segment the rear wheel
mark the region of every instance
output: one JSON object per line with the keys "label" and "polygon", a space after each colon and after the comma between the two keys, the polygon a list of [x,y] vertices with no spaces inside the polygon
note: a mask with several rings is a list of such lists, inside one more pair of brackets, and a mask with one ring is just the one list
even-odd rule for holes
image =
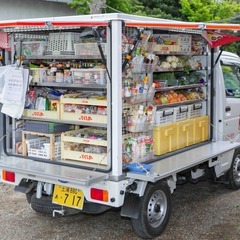
{"label": "rear wheel", "polygon": [[52,203],[51,196],[45,195],[44,194],[41,198],[37,198],[36,195],[36,193],[34,193],[31,197],[31,208],[35,211],[39,213],[46,214],[50,214],[52,215],[54,210],[61,211],[59,210],[64,210],[64,216],[67,215],[72,215],[80,213],[80,211],[76,209],[65,207]]}
{"label": "rear wheel", "polygon": [[171,195],[170,190],[168,186],[165,182],[159,182],[155,184],[150,184],[148,185],[143,197],[141,197],[140,204],[139,215],[137,219],[132,219],[132,224],[133,228],[137,235],[138,235],[142,238],[153,238],[159,236],[164,230],[169,220],[171,209]]}
{"label": "rear wheel", "polygon": [[227,186],[230,188],[235,190],[240,189],[240,149],[239,149],[235,152],[231,166],[227,174]]}

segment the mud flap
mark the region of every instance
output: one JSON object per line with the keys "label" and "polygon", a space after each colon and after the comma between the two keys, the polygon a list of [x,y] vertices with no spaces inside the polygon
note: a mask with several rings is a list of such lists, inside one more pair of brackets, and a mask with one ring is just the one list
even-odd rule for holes
{"label": "mud flap", "polygon": [[121,216],[125,217],[134,218],[132,219],[137,219],[139,215],[140,203],[140,197],[138,195],[134,194],[127,194],[124,203],[121,209]]}

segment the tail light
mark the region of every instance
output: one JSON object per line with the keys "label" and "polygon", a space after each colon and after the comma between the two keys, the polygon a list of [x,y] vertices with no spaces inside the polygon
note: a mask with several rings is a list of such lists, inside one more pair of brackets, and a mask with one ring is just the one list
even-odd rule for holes
{"label": "tail light", "polygon": [[13,172],[3,170],[2,173],[2,179],[9,182],[15,182],[15,173]]}
{"label": "tail light", "polygon": [[101,201],[108,202],[108,191],[106,190],[99,189],[95,188],[91,188],[90,193],[90,195],[92,199]]}

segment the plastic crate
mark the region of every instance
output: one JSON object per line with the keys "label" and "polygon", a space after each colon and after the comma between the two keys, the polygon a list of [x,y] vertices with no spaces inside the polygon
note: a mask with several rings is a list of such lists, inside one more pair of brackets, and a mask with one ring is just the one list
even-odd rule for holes
{"label": "plastic crate", "polygon": [[62,143],[66,142],[79,143],[92,145],[103,146],[107,147],[107,141],[106,136],[107,132],[108,131],[94,128],[82,128],[84,129],[75,130],[64,132],[62,133],[61,138]]}
{"label": "plastic crate", "polygon": [[188,105],[188,118],[192,118],[199,117],[206,114],[204,114],[203,104],[201,103],[197,103],[195,104]]}
{"label": "plastic crate", "polygon": [[153,134],[154,144],[154,154],[157,155],[161,155],[166,153],[169,152],[177,150],[177,139],[178,141],[177,135],[178,123],[172,123],[167,125],[161,126],[154,126],[153,129],[152,136]]}
{"label": "plastic crate", "polygon": [[157,110],[155,114],[154,125],[155,126],[160,126],[172,123],[174,120],[174,112],[172,108],[168,108],[170,109]]}
{"label": "plastic crate", "polygon": [[23,116],[32,118],[37,119],[50,119],[52,120],[57,119],[55,120],[60,119],[60,107],[58,103],[57,106],[57,111],[43,110],[28,109],[24,109],[23,114]]}
{"label": "plastic crate", "polygon": [[181,106],[179,107],[173,108],[173,120],[174,122],[186,120],[188,117],[188,106]]}
{"label": "plastic crate", "polygon": [[[33,157],[46,159],[50,159],[50,147],[49,138],[44,137],[40,137],[38,138],[26,140],[27,150],[28,156]],[[55,149],[54,153],[54,158],[60,157],[61,155],[61,142],[55,142],[54,145],[54,149]]]}
{"label": "plastic crate", "polygon": [[28,41],[30,42],[25,42],[19,43],[21,42],[16,42],[16,50],[17,56],[23,55],[26,56],[40,56],[44,54],[46,50],[47,46],[47,42],[45,41]]}
{"label": "plastic crate", "polygon": [[[107,122],[107,116],[106,112],[107,104],[107,100],[97,96],[90,96],[89,93],[85,94],[86,95],[80,93],[76,94],[70,94],[62,95],[60,99],[61,111],[61,120],[79,121],[91,123],[101,123],[106,124]],[[87,109],[91,109],[95,108],[96,109],[95,113],[89,110],[87,113],[87,111],[83,112],[81,108]],[[105,115],[104,113],[98,114],[99,110],[100,110],[105,111]]]}
{"label": "plastic crate", "polygon": [[206,141],[209,137],[209,117],[207,116],[202,116],[193,119],[194,121],[194,142],[195,144],[201,142]]}
{"label": "plastic crate", "polygon": [[72,82],[75,84],[96,84],[105,85],[107,81],[107,78],[106,69],[98,68],[93,68],[89,69],[72,69]]}
{"label": "plastic crate", "polygon": [[[75,46],[74,47],[75,55],[94,55],[100,56],[100,52],[97,43],[77,43],[73,45]],[[106,43],[101,43],[102,50],[104,55],[108,54],[107,53]]]}
{"label": "plastic crate", "polygon": [[30,131],[34,132],[50,134],[54,133],[58,133],[71,130],[73,129],[73,125],[62,123],[47,122],[41,121],[35,121],[27,120],[25,123],[25,129],[26,131]]}
{"label": "plastic crate", "polygon": [[81,35],[80,33],[70,32],[63,32],[59,33],[50,33],[49,35],[48,44],[47,48],[46,55],[70,55],[74,55],[74,44],[80,42],[81,42]]}
{"label": "plastic crate", "polygon": [[[75,130],[62,133],[61,137],[62,145],[61,157],[62,159],[87,162],[92,163],[97,163],[105,165],[107,162],[107,154],[105,153],[96,153],[90,152],[92,151],[88,148],[94,147],[95,148],[99,148],[99,151],[101,151],[101,149],[107,149],[107,141],[106,136],[107,132],[108,131],[99,129],[93,128],[82,128],[84,129]],[[83,149],[89,149],[87,152],[84,152]]]}
{"label": "plastic crate", "polygon": [[76,161],[89,163],[96,164],[107,165],[107,153],[92,153],[80,151],[76,151],[70,150],[70,143],[65,143],[62,152],[62,157],[63,159]]}
{"label": "plastic crate", "polygon": [[175,136],[177,139],[177,148],[180,149],[185,147],[190,146],[193,144],[194,144],[194,119],[189,119],[176,123],[177,125],[177,133]]}

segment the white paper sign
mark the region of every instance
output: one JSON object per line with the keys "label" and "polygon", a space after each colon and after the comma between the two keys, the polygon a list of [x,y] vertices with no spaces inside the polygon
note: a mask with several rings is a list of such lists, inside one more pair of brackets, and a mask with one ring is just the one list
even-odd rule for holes
{"label": "white paper sign", "polygon": [[14,103],[18,105],[22,105],[23,95],[23,88],[24,84],[23,79],[23,70],[24,69],[20,68],[11,67],[11,69],[5,77],[5,82],[2,94],[2,100],[1,98],[2,103],[11,104],[9,103]]}
{"label": "white paper sign", "polygon": [[[13,118],[17,118],[17,119],[21,118],[24,109],[26,92],[27,91],[29,75],[29,70],[27,69],[19,68],[21,69],[16,69],[12,66],[9,72],[8,70],[5,76],[5,81],[3,89],[1,102],[4,103],[2,107],[1,112]],[[13,68],[20,71],[12,71]],[[6,82],[8,82],[7,84],[6,86]],[[14,74],[12,73],[15,72]]]}

